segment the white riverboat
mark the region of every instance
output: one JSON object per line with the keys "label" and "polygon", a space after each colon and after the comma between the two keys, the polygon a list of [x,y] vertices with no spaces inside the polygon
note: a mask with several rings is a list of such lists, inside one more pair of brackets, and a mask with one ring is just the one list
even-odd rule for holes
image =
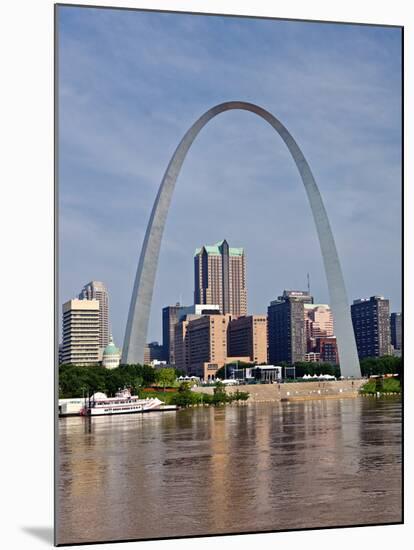
{"label": "white riverboat", "polygon": [[142,413],[153,411],[157,411],[176,410],[177,406],[167,406],[162,401],[157,398],[151,398],[141,399],[137,396],[132,396],[129,390],[125,389],[116,393],[115,397],[111,398],[107,397],[106,394],[100,392],[96,393],[85,401],[85,406],[80,410],[80,415],[85,416],[95,416],[121,414]]}

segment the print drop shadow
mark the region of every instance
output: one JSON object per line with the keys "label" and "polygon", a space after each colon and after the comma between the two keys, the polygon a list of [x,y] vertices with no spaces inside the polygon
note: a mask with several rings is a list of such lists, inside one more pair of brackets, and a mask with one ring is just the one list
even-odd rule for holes
{"label": "print drop shadow", "polygon": [[50,527],[25,527],[20,528],[25,532],[41,540],[53,545],[53,538],[54,532],[53,527],[49,526]]}

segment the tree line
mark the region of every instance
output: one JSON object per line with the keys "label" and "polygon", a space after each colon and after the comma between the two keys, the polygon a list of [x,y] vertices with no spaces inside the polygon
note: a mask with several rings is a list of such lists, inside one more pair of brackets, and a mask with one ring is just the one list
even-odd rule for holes
{"label": "tree line", "polygon": [[[401,357],[387,356],[379,357],[364,358],[360,360],[361,373],[363,377],[368,377],[372,375],[395,374],[402,375],[402,361]],[[338,378],[341,376],[340,365],[335,365],[327,363],[319,363],[299,362],[294,364],[296,377],[302,377],[306,374],[311,375],[327,374],[332,375]]]}
{"label": "tree line", "polygon": [[91,395],[96,392],[102,392],[110,396],[114,396],[117,391],[126,387],[131,389],[133,393],[138,395],[143,388],[154,387],[164,388],[175,386],[177,377],[184,373],[174,368],[164,368],[157,370],[150,366],[146,365],[133,364],[129,365],[121,365],[114,369],[108,369],[100,365],[86,367],[67,364],[63,364],[59,366],[59,398],[81,397]]}
{"label": "tree line", "polygon": [[[374,375],[393,374],[398,374],[401,382],[402,382],[403,371],[402,367],[403,363],[401,357],[390,356],[376,357],[360,359],[361,373],[363,377]],[[302,378],[305,374],[312,375],[327,374],[332,375],[338,378],[341,376],[340,365],[336,364],[326,363],[298,362],[291,364],[282,362],[277,365],[284,367],[295,367],[295,378]],[[216,376],[222,379],[226,376],[231,377],[232,367],[240,370],[255,367],[255,363],[238,362],[240,363],[230,363],[218,370]]]}
{"label": "tree line", "polygon": [[[157,369],[147,365],[132,364],[128,365],[121,365],[114,369],[107,369],[100,365],[86,367],[67,364],[61,364],[59,368],[59,398],[81,397],[92,394],[98,391],[103,392],[110,396],[114,396],[117,391],[126,387],[131,388],[132,392],[138,395],[143,388],[156,387],[163,388],[178,386],[176,380],[183,372],[172,367]],[[402,385],[403,381],[403,363],[401,357],[386,356],[378,358],[365,358],[360,361],[362,376],[389,374],[397,374]],[[329,374],[339,378],[341,374],[339,365],[334,365],[327,363],[316,363],[300,362],[293,365],[281,363],[280,366],[295,366],[295,378],[301,378],[306,374]],[[224,367],[217,372],[217,378],[224,378],[226,374],[230,376],[229,364],[226,371]],[[239,363],[236,368],[243,369],[256,365],[248,363]]]}

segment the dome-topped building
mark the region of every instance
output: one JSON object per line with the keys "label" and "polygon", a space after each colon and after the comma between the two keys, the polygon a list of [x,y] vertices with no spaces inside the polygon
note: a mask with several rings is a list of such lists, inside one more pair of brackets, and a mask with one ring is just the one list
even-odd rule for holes
{"label": "dome-topped building", "polygon": [[113,341],[112,335],[111,334],[109,344],[105,348],[103,352],[102,360],[102,364],[105,368],[112,369],[118,367],[120,363],[120,358],[121,354],[119,349],[115,345]]}

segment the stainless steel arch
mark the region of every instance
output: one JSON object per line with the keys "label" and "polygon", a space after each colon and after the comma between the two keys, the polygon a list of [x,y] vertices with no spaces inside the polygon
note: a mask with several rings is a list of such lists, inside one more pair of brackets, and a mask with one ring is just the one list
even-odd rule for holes
{"label": "stainless steel arch", "polygon": [[200,131],[211,119],[223,112],[236,109],[249,111],[263,118],[275,129],[287,146],[295,162],[300,174],[309,200],[319,239],[327,280],[335,326],[335,330],[340,358],[342,375],[357,377],[361,374],[347,296],[337,251],[327,215],[321,196],[307,161],[293,137],[279,120],[263,108],[251,103],[232,101],[217,105],[206,112],[194,123],[181,140],[170,161],[158,191],[147,228],[141,252],[131,299],[122,355],[122,363],[143,363],[146,338],[155,278],[162,236],[169,207],[177,178],[189,148]]}

